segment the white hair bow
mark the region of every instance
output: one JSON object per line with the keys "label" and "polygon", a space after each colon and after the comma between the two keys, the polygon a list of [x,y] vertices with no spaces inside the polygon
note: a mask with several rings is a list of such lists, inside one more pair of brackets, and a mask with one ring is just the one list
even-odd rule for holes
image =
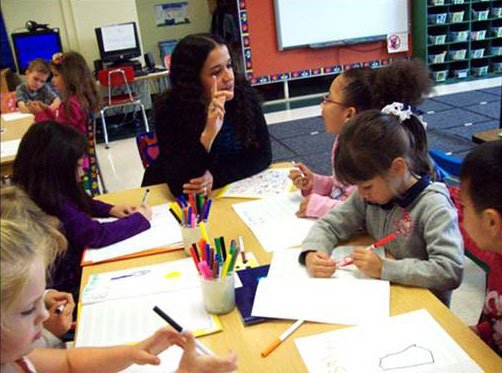
{"label": "white hair bow", "polygon": [[405,120],[410,119],[411,115],[413,114],[409,105],[406,110],[402,110],[404,109],[404,104],[399,102],[393,102],[393,103],[385,106],[381,111],[382,112],[386,114],[391,114],[398,117],[401,123]]}

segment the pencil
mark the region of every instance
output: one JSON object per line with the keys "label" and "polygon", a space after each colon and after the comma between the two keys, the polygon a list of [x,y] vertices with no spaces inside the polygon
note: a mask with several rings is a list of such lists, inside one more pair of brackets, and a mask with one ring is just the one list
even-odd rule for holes
{"label": "pencil", "polygon": [[284,332],[270,344],[261,352],[261,357],[266,357],[272,352],[286,339],[297,329],[301,326],[304,321],[300,319],[296,321],[293,325]]}
{"label": "pencil", "polygon": [[[181,334],[184,330],[182,327],[171,318],[162,310],[157,306],[154,306],[153,311],[158,315],[177,331]],[[211,350],[196,339],[195,341],[196,347],[202,355],[216,355]]]}

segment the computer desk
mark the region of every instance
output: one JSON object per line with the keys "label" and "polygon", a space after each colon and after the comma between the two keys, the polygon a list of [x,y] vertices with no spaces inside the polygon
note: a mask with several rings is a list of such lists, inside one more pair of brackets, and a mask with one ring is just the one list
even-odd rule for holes
{"label": "computer desk", "polygon": [[[225,355],[229,349],[237,350],[239,360],[239,372],[304,372],[306,368],[294,342],[295,338],[343,328],[345,326],[307,322],[266,358],[262,358],[260,354],[261,350],[288,328],[294,321],[278,320],[244,327],[237,310],[219,317],[224,331],[199,338],[201,341],[218,354]],[[457,343],[487,372],[502,372],[502,360],[486,345],[459,319],[428,290],[400,285],[391,285],[391,316],[425,308]],[[242,234],[246,250],[253,252],[260,264],[270,263],[273,254],[264,251],[251,232],[234,212],[230,205],[240,200],[226,198],[213,201],[208,228],[210,237],[224,235],[227,239],[236,238]],[[187,257],[182,251],[168,253],[101,264],[85,267],[83,271],[81,294],[90,274],[154,264]],[[98,196],[98,199],[112,204],[123,203],[139,204],[144,193],[145,187]],[[173,199],[165,185],[150,186],[149,204],[157,205]],[[358,237],[350,241],[350,244],[367,244],[370,237]]]}
{"label": "computer desk", "polygon": [[[34,116],[26,116],[21,118],[5,121],[2,116],[1,121],[1,125],[2,131],[0,135],[1,142],[21,139],[34,122]],[[8,156],[1,156],[1,176],[12,175],[12,166],[16,155],[12,155]]]}

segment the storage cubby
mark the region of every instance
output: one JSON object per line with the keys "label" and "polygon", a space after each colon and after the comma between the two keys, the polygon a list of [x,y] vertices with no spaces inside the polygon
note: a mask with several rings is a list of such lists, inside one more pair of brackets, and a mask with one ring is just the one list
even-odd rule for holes
{"label": "storage cubby", "polygon": [[426,1],[413,1],[413,43],[414,55],[425,61],[430,69],[434,80],[439,83],[448,83],[462,80],[482,78],[502,74],[502,0],[428,0]]}

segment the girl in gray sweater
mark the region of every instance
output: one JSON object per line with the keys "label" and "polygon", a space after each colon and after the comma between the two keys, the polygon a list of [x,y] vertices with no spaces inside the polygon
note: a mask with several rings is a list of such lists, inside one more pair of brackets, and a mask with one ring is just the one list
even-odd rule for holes
{"label": "girl in gray sweater", "polygon": [[460,285],[463,269],[463,242],[458,226],[457,213],[444,184],[430,182],[431,167],[428,156],[425,130],[421,121],[399,102],[385,107],[381,112],[374,110],[361,113],[346,123],[340,135],[334,168],[339,180],[347,184],[357,185],[357,189],[347,200],[344,205],[331,211],[315,224],[303,242],[303,250],[299,258],[300,263],[305,264],[309,273],[315,277],[330,277],[337,269],[336,263],[330,258],[331,251],[342,241],[347,239],[361,227],[365,227],[367,231],[376,241],[396,232],[398,237],[386,245],[386,250],[390,257],[381,258],[372,251],[358,248],[351,255],[355,265],[368,276],[397,283],[428,288],[448,306],[452,290]]}

